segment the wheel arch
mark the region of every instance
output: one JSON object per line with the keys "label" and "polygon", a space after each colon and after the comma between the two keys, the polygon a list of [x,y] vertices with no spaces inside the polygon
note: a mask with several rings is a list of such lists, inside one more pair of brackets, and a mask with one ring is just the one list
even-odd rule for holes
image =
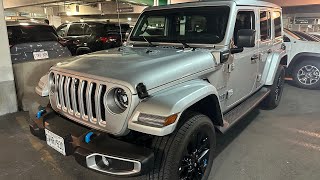
{"label": "wheel arch", "polygon": [[[164,136],[169,134],[175,131],[179,124],[181,124],[184,118],[182,118],[185,112],[191,111],[195,111],[203,114],[207,116],[212,120],[213,124],[218,126],[223,124],[222,115],[217,89],[212,85],[206,81],[199,79],[195,79],[177,85],[159,92],[153,95],[145,101],[140,102],[134,111],[128,123],[128,128],[136,131],[152,135],[160,136]],[[163,127],[155,127],[151,125],[139,123],[139,117],[144,115],[146,116],[150,115],[153,116],[168,117],[176,114],[178,115],[174,123]]]}
{"label": "wheel arch", "polygon": [[[223,117],[222,112],[220,106],[219,100],[217,96],[213,94],[211,94],[197,102],[192,105],[183,111],[181,116],[183,117],[186,113],[191,112],[197,112],[207,116],[211,119],[212,123],[216,126],[223,126]],[[179,123],[182,123],[182,121],[179,121]],[[213,106],[213,110],[212,108]]]}
{"label": "wheel arch", "polygon": [[302,52],[294,56],[290,62],[289,66],[287,67],[288,75],[291,76],[295,66],[300,63],[301,63],[303,59],[312,60],[320,60],[320,54],[318,53]]}
{"label": "wheel arch", "polygon": [[287,60],[287,55],[285,51],[283,50],[279,50],[274,52],[267,57],[266,64],[265,66],[262,74],[262,78],[261,82],[264,82],[265,85],[272,85],[274,81],[274,79],[278,69],[278,66],[281,65],[285,64]]}

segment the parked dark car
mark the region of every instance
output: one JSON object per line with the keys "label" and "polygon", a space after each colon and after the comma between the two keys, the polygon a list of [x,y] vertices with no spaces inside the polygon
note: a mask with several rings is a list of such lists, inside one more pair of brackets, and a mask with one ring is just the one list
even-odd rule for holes
{"label": "parked dark car", "polygon": [[8,38],[9,40],[12,63],[31,61],[45,59],[53,58],[66,57],[71,56],[71,54],[67,47],[65,47],[65,41],[59,38],[54,28],[46,24],[33,23],[25,22],[9,22],[8,20],[7,24]]}
{"label": "parked dark car", "polygon": [[63,24],[57,28],[57,32],[59,36],[63,38],[68,40],[67,45],[73,56],[74,55],[79,55],[88,53],[96,51],[103,50],[114,47],[118,47],[122,44],[119,31],[119,27],[115,23],[95,22],[74,22],[72,23]]}

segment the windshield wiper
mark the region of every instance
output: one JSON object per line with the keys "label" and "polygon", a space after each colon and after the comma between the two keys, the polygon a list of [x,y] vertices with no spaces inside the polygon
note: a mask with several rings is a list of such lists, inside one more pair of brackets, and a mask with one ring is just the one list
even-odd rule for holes
{"label": "windshield wiper", "polygon": [[142,36],[145,41],[148,42],[148,43],[150,46],[155,47],[155,45],[149,40],[144,36]]}
{"label": "windshield wiper", "polygon": [[183,49],[192,48],[192,50],[195,50],[195,48],[190,46],[191,45],[189,45],[184,41],[182,41],[178,39],[179,42],[183,45]]}
{"label": "windshield wiper", "polygon": [[183,48],[191,48],[191,46],[189,46],[186,42],[180,41],[179,41],[183,46]]}

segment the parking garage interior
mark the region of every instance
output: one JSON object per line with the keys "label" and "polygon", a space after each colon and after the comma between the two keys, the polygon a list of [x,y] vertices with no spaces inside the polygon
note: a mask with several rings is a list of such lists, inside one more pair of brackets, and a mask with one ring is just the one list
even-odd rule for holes
{"label": "parking garage interior", "polygon": [[[2,144],[0,151],[0,179],[124,179],[121,177],[111,176],[80,166],[72,156],[64,156],[55,149],[48,146],[46,141],[41,141],[30,132],[30,117],[41,117],[51,102],[39,95],[45,88],[41,83],[48,80],[48,71],[57,64],[63,65],[63,61],[73,60],[81,61],[91,54],[96,57],[109,52],[120,51],[130,40],[130,35],[138,32],[132,32],[145,9],[156,7],[170,7],[182,3],[194,3],[202,1],[184,0],[81,0],[77,1],[61,0],[1,0],[0,7],[0,138]],[[315,180],[320,179],[320,100],[320,94],[318,82],[320,77],[320,2],[313,0],[293,0],[289,1],[273,0],[265,0],[282,8],[282,27],[281,41],[286,48],[287,58],[282,63],[287,72],[281,102],[275,110],[269,111],[257,108],[245,114],[241,119],[225,133],[216,133],[216,145],[213,162],[208,179],[217,180],[223,179],[228,180],[238,179],[245,180],[298,180],[302,179]],[[57,51],[54,55],[42,49],[49,43],[42,43],[39,52],[31,52],[31,60],[27,59],[28,55],[27,48],[35,49],[40,40],[33,44],[32,40],[49,38],[52,34],[56,37],[55,44],[51,45],[50,51]],[[295,64],[298,68],[289,66],[289,62],[295,62],[305,56],[307,62],[314,62],[310,64]],[[144,41],[148,44],[147,49],[155,46],[148,37],[142,36]],[[111,106],[112,114],[126,112],[125,107],[113,110]],[[157,19],[154,23],[154,27],[164,26],[161,20]],[[187,43],[180,41],[185,51],[192,47]],[[305,79],[298,79],[304,69],[308,72]],[[218,98],[228,98],[229,94],[236,90],[232,89]],[[17,26],[24,28],[21,34],[15,35]],[[23,37],[25,33],[33,34],[30,41]],[[92,87],[95,92],[106,91],[102,85],[101,90],[97,87]],[[120,70],[114,69],[115,78],[123,68],[119,66]],[[46,28],[45,30],[35,29],[38,25]],[[147,53],[156,53],[161,51],[147,50]],[[126,177],[126,179],[141,179],[141,177]],[[95,97],[91,102],[96,103],[99,98]],[[201,24],[204,20],[200,19],[196,22]],[[93,116],[101,115],[92,111]],[[25,41],[23,46],[17,41]],[[303,51],[298,53],[290,52],[299,50]],[[163,100],[158,105],[166,104]],[[128,65],[122,64],[125,70]],[[202,31],[201,26],[195,26]],[[95,38],[91,34],[98,34]],[[245,3],[247,0],[238,0]],[[141,98],[140,103],[146,100]],[[102,97],[108,101],[108,97]],[[205,79],[206,83],[211,80]],[[155,72],[161,74],[160,70]],[[70,87],[74,85],[71,81]],[[99,30],[100,26],[103,32]]]}

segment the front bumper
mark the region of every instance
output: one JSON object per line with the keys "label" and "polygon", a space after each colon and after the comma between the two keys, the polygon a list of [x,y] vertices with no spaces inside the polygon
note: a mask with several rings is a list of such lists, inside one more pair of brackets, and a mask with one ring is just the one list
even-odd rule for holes
{"label": "front bumper", "polygon": [[[121,176],[136,176],[145,174],[153,169],[154,158],[154,154],[152,150],[147,148],[128,143],[108,136],[108,134],[91,129],[69,120],[52,111],[51,108],[46,108],[46,113],[40,118],[31,118],[29,124],[31,133],[43,140],[46,140],[45,128],[63,138],[65,142],[66,155],[73,155],[78,163],[84,167],[110,175]],[[94,133],[92,140],[88,143],[84,142],[85,136],[90,132]]]}

